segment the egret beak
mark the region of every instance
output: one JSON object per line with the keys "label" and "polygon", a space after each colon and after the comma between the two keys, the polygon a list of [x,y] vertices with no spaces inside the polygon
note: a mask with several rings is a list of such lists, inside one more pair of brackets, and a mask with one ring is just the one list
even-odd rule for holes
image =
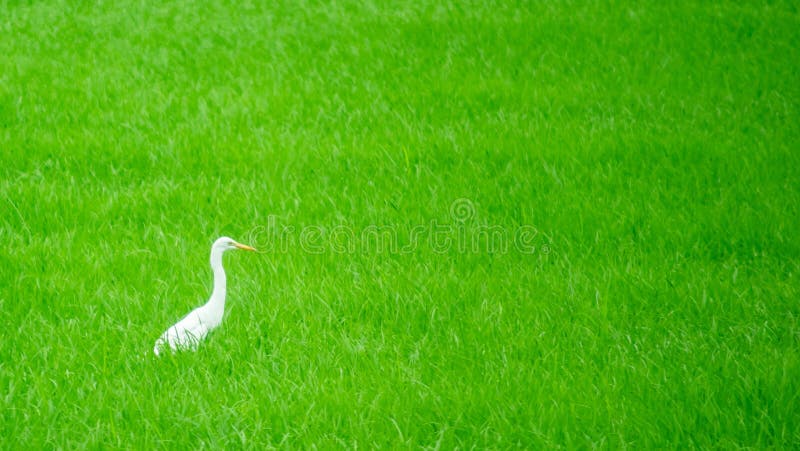
{"label": "egret beak", "polygon": [[257,250],[254,248],[250,246],[245,245],[240,243],[235,243],[234,246],[239,249],[256,252]]}

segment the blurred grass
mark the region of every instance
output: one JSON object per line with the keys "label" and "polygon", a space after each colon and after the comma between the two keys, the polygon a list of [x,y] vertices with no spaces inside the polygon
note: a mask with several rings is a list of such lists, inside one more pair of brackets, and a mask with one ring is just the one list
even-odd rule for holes
{"label": "blurred grass", "polygon": [[[5,326],[0,346],[3,448],[306,447],[792,447],[800,444],[798,322],[798,76],[800,15],[794,2],[517,2],[407,3],[213,2],[128,3],[10,2],[0,3],[0,234],[7,246],[0,256],[0,317]],[[468,233],[493,225],[509,233],[526,224],[538,230],[536,253],[438,251],[424,239],[408,252],[309,252],[298,245],[264,255],[226,256],[230,284],[226,322],[198,352],[155,361],[147,353],[162,330],[204,299],[210,288],[207,248],[222,233],[244,241],[275,216],[280,226],[363,229],[386,226],[408,241],[414,226],[448,222],[456,199],[469,199],[476,215],[463,225]]]}

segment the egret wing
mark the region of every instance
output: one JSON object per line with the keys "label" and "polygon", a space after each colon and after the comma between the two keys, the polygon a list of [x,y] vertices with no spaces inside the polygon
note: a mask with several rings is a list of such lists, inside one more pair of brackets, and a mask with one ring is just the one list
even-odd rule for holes
{"label": "egret wing", "polygon": [[156,343],[155,349],[161,348],[165,342],[172,350],[185,349],[196,349],[199,342],[208,334],[209,329],[203,321],[197,311],[193,311],[177,323],[166,330]]}

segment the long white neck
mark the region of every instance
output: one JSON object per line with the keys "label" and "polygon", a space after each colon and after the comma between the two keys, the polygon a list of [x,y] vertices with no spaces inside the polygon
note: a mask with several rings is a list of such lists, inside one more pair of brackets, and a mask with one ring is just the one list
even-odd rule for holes
{"label": "long white neck", "polygon": [[214,248],[211,253],[210,262],[214,277],[214,282],[212,294],[207,304],[215,310],[221,315],[224,310],[226,294],[226,277],[222,263],[222,258],[223,250]]}

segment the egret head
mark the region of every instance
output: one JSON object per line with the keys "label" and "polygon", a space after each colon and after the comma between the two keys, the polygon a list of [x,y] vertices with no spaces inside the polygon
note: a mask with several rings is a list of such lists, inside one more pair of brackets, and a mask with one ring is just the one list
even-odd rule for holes
{"label": "egret head", "polygon": [[227,237],[221,237],[216,240],[212,246],[212,250],[217,249],[224,252],[224,251],[232,249],[240,249],[250,251],[256,251],[256,249],[254,248],[237,242],[231,238]]}

